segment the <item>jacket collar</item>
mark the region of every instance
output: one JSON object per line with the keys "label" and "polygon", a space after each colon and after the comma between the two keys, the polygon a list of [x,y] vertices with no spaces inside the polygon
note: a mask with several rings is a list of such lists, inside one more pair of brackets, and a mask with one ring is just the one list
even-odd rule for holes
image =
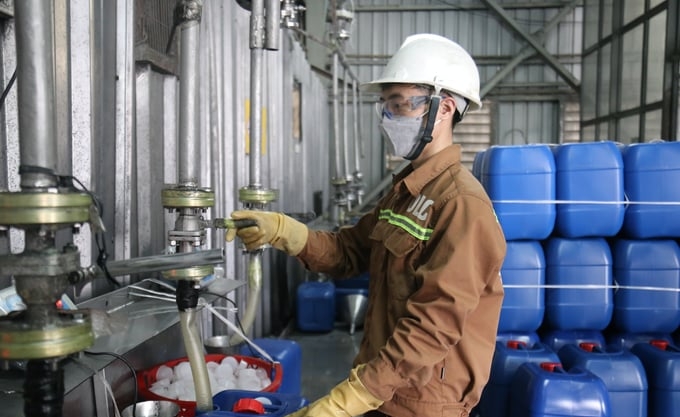
{"label": "jacket collar", "polygon": [[432,180],[437,177],[444,171],[455,164],[461,163],[461,146],[458,144],[453,144],[445,148],[425,161],[418,168],[414,169],[413,164],[410,164],[400,172],[394,175],[392,183],[394,188],[401,187],[405,187],[411,195],[415,196],[419,195],[424,187]]}

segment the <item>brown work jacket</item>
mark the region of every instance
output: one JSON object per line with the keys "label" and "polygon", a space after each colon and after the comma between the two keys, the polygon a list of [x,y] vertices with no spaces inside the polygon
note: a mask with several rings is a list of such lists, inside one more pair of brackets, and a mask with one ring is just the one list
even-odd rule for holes
{"label": "brown work jacket", "polygon": [[364,336],[354,364],[366,364],[358,375],[366,388],[375,396],[386,402],[378,410],[393,417],[451,417],[466,416],[478,401],[489,376],[503,294],[500,272],[506,250],[506,242],[490,201],[482,186],[461,163],[460,145],[452,145],[431,157],[415,170],[411,164],[394,177],[392,189],[380,200],[376,208],[364,216],[353,226],[341,228],[338,232],[310,231],[306,246],[298,256],[308,269],[338,278],[355,276],[369,270],[369,299],[364,326]]}

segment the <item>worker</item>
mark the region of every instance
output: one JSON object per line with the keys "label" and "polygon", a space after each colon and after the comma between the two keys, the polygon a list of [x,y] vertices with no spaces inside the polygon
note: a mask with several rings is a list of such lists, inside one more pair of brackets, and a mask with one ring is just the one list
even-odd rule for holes
{"label": "worker", "polygon": [[461,146],[454,143],[453,129],[468,111],[481,108],[478,70],[471,56],[455,42],[434,34],[417,34],[407,38],[389,61],[379,78],[361,86],[366,91],[381,94],[377,106],[381,130],[392,153],[412,161],[394,177],[391,188],[373,210],[362,216],[356,223],[333,232],[308,229],[305,225],[281,213],[258,211],[234,211],[233,219],[254,219],[258,225],[231,232],[226,240],[233,240],[235,232],[249,250],[267,244],[299,259],[307,269],[340,278],[369,272],[369,297],[360,349],[348,377],[324,396],[292,414],[296,417],[378,416],[415,417],[468,416],[476,404],[489,377],[503,295],[500,271],[506,253],[506,243],[491,202],[482,186],[461,163]]}

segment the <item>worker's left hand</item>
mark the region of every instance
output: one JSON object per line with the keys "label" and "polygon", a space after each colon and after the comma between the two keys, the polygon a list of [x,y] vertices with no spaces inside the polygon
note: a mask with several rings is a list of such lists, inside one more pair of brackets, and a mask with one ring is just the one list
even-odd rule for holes
{"label": "worker's left hand", "polygon": [[273,247],[283,251],[292,256],[298,255],[303,249],[306,244],[308,236],[308,230],[306,225],[282,213],[252,210],[234,211],[230,216],[235,220],[252,220],[257,224],[253,226],[238,229],[230,229],[225,236],[225,241],[232,241],[235,236],[239,236],[242,240],[248,250],[255,250],[268,243]]}
{"label": "worker's left hand", "polygon": [[349,417],[358,416],[368,411],[375,410],[383,404],[383,401],[376,398],[364,387],[357,374],[359,367],[351,370],[349,378],[339,384],[332,389],[328,395],[321,398],[309,405],[287,416],[288,417]]}

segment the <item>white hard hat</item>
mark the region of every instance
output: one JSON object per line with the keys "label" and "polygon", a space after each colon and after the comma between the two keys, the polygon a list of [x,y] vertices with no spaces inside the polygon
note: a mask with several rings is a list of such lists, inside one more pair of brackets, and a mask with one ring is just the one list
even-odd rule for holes
{"label": "white hard hat", "polygon": [[470,110],[478,110],[482,105],[479,94],[480,87],[479,74],[476,64],[468,52],[458,44],[442,36],[431,34],[416,34],[406,38],[399,49],[391,58],[378,79],[362,84],[362,90],[369,92],[380,92],[383,84],[394,83],[423,84],[433,86],[436,91],[446,90],[466,98],[469,102]]}

